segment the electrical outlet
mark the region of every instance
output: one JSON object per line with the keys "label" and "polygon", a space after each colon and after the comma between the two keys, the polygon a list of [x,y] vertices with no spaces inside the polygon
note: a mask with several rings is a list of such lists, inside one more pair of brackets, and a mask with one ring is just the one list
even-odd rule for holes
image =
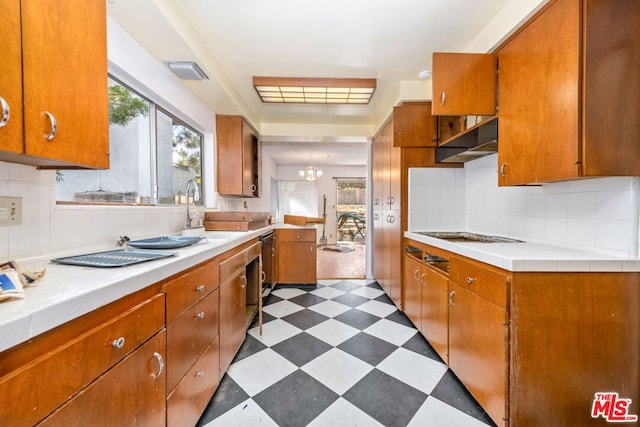
{"label": "electrical outlet", "polygon": [[22,197],[0,197],[0,226],[8,226],[21,225],[22,217]]}

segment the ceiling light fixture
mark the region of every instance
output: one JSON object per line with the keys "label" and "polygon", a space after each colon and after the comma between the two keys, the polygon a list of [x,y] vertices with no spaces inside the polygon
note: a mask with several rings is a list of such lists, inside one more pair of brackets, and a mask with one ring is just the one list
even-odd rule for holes
{"label": "ceiling light fixture", "polygon": [[295,78],[273,77],[263,77],[253,76],[253,85],[263,103],[283,104],[287,103],[308,104],[368,104],[376,88],[376,79],[342,78]]}
{"label": "ceiling light fixture", "polygon": [[427,70],[422,70],[424,71],[420,71],[418,74],[419,79],[424,80],[431,78],[432,74],[431,71]]}
{"label": "ceiling light fixture", "polygon": [[182,79],[191,80],[200,80],[209,79],[202,69],[195,62],[183,61],[171,61],[166,64],[176,75]]}
{"label": "ceiling light fixture", "polygon": [[305,170],[301,170],[299,171],[299,175],[300,179],[308,181],[316,181],[323,175],[323,171],[319,169],[314,165],[313,164],[309,166],[307,166]]}

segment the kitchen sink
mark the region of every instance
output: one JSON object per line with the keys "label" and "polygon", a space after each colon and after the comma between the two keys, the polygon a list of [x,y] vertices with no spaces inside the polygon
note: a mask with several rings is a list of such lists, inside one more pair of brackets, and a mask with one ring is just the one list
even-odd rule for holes
{"label": "kitchen sink", "polygon": [[415,233],[434,238],[455,242],[468,242],[491,243],[514,243],[523,242],[520,240],[496,236],[464,232],[417,232]]}

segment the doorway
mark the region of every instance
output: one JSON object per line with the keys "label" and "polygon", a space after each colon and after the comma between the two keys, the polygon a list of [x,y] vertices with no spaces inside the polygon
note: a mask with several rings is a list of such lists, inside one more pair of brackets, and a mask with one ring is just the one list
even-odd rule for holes
{"label": "doorway", "polygon": [[366,233],[366,180],[363,178],[340,178],[336,180],[337,201],[336,208],[336,234],[338,243],[359,243],[364,244]]}

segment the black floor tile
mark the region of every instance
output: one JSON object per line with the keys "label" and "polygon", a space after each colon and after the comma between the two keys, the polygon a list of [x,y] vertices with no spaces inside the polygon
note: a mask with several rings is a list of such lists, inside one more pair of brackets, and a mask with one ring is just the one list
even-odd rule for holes
{"label": "black floor tile", "polygon": [[342,396],[344,398],[387,427],[406,426],[426,399],[427,395],[412,387],[378,370],[374,369]]}
{"label": "black floor tile", "polygon": [[393,305],[395,305],[391,299],[385,294],[383,294],[378,297],[373,300]]}
{"label": "black floor tile", "polygon": [[283,317],[282,320],[286,321],[299,328],[299,329],[306,330],[312,328],[312,327],[329,319],[329,317],[323,315],[312,310],[304,309]]}
{"label": "black floor tile", "polygon": [[416,333],[416,334],[401,346],[404,348],[413,351],[424,356],[428,357],[441,363],[445,363],[442,359],[433,348],[429,343],[420,333]]}
{"label": "black floor tile", "polygon": [[336,347],[374,366],[376,366],[386,358],[399,347],[366,333],[362,332],[347,340]]}
{"label": "black floor tile", "polygon": [[404,313],[398,310],[396,310],[388,316],[385,318],[387,319],[408,327],[415,328],[415,326],[408,318]]}
{"label": "black floor tile", "polygon": [[496,425],[482,408],[475,400],[468,391],[451,370],[448,370],[429,396],[434,397],[447,404],[465,413],[490,425]]}
{"label": "black floor tile", "polygon": [[201,427],[210,421],[225,413],[232,408],[238,405],[249,398],[249,396],[230,376],[225,374],[222,379],[215,393],[196,426]]}
{"label": "black floor tile", "polygon": [[358,284],[353,282],[347,281],[341,281],[331,285],[331,287],[347,292],[349,292],[362,286]]}
{"label": "black floor tile", "polygon": [[379,317],[362,311],[360,310],[352,309],[334,317],[334,319],[360,330],[364,330],[381,319]]}
{"label": "black floor tile", "polygon": [[285,358],[299,367],[318,357],[334,347],[304,332],[294,336],[271,347],[271,349],[275,351]]}
{"label": "black floor tile", "polygon": [[279,382],[257,394],[253,399],[279,426],[288,427],[300,427],[308,424],[335,401],[340,396],[301,370],[297,370]]}
{"label": "black floor tile", "polygon": [[264,302],[264,305],[273,304],[284,300],[284,299],[279,297],[272,293],[271,293]]}
{"label": "black floor tile", "polygon": [[291,302],[299,305],[305,307],[309,307],[320,303],[326,301],[326,298],[321,297],[310,293],[306,293],[289,299],[287,300]]}
{"label": "black floor tile", "polygon": [[382,290],[381,286],[376,282],[374,281],[374,282],[369,283],[365,286],[370,288]]}
{"label": "black floor tile", "polygon": [[234,359],[232,363],[234,363],[244,359],[267,348],[268,347],[249,334],[247,334],[245,340],[239,350]]}
{"label": "black floor tile", "polygon": [[332,300],[343,304],[352,307],[356,307],[369,301],[371,299],[353,294],[347,293],[334,298]]}
{"label": "black floor tile", "polygon": [[[263,311],[263,325],[267,323],[277,319],[276,317],[272,316],[267,313]],[[259,325],[259,316],[256,316],[249,327],[249,329],[260,326]]]}

